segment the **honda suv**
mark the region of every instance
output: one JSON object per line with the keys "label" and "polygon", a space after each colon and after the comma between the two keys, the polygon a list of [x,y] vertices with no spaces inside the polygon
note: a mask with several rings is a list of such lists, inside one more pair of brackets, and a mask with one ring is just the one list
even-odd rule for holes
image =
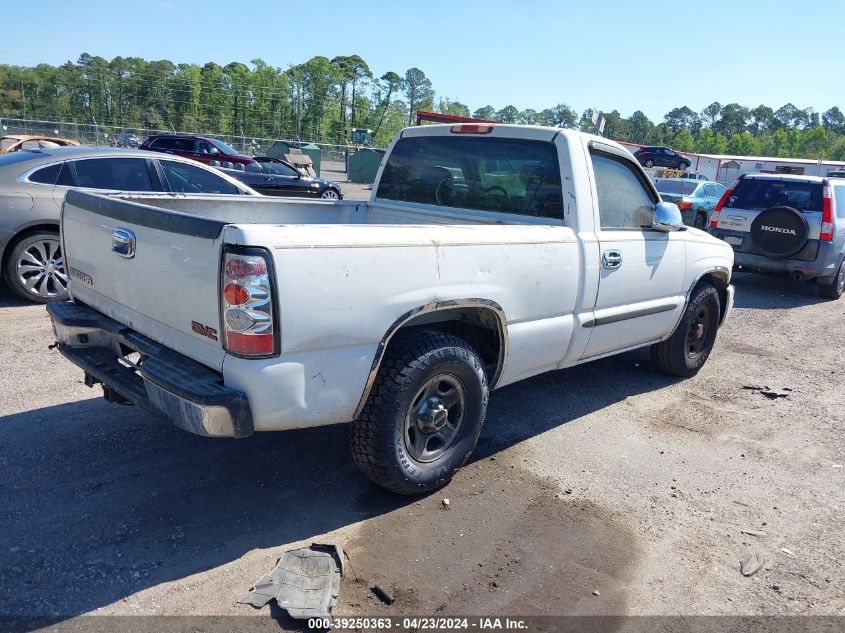
{"label": "honda suv", "polygon": [[187,135],[151,135],[140,145],[140,149],[168,153],[192,159],[213,166],[221,166],[225,168],[232,168],[238,165],[255,165],[255,160],[249,156],[242,154],[224,142],[211,137]]}
{"label": "honda suv", "polygon": [[845,178],[838,178],[789,175],[749,174],[741,176],[724,194],[712,214],[709,231],[731,245],[735,253],[735,264],[752,272],[785,273],[797,279],[814,280],[819,286],[821,296],[837,300],[845,290],[845,185]]}

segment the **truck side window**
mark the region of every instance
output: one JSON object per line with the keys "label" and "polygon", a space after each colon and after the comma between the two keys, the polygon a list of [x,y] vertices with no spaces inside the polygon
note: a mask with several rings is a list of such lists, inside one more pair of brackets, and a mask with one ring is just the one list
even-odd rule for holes
{"label": "truck side window", "polygon": [[489,211],[558,219],[563,219],[563,201],[560,168],[556,146],[550,141],[469,136],[427,136],[401,139],[389,155],[377,191],[377,198],[447,207]]}
{"label": "truck side window", "polygon": [[601,229],[641,229],[652,225],[655,206],[655,201],[638,176],[633,167],[628,165],[624,160],[593,152],[591,156],[596,182]]}

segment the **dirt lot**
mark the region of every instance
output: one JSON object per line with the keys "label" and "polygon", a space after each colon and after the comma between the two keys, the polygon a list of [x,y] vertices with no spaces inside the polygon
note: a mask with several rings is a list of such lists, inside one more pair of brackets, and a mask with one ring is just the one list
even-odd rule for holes
{"label": "dirt lot", "polygon": [[[70,617],[91,612],[106,614],[253,615],[266,621],[272,612],[236,604],[236,598],[273,565],[282,550],[316,541],[340,542],[350,557],[336,614],[845,614],[845,402],[843,356],[845,301],[821,301],[809,285],[736,274],[737,308],[701,375],[683,382],[653,372],[644,353],[633,353],[546,375],[494,392],[476,457],[445,490],[423,499],[395,498],[372,487],[354,470],[342,426],[233,440],[194,437],[135,409],[107,404],[81,382],[83,375],[46,346],[53,340],[45,310],[0,293],[0,468],[3,484],[0,518],[0,614]],[[740,558],[762,552],[769,562],[752,578],[740,575]],[[789,397],[772,401],[742,386],[752,384],[794,389]],[[377,582],[398,598],[390,607],[377,602],[368,589]]]}
{"label": "dirt lot", "polygon": [[320,177],[324,179],[337,182],[341,184],[343,195],[345,199],[356,200],[369,200],[372,190],[369,184],[354,183],[348,182],[344,164],[342,162],[324,161],[321,166],[321,170]]}

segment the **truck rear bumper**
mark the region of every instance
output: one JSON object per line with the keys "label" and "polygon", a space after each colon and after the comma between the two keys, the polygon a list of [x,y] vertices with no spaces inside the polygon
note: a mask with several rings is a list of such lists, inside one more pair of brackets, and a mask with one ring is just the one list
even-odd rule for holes
{"label": "truck rear bumper", "polygon": [[154,341],[89,307],[68,302],[55,302],[47,305],[60,352],[85,372],[87,385],[102,383],[107,400],[126,400],[148,411],[168,418],[178,427],[199,435],[218,437],[247,437],[254,432],[252,416],[247,396],[242,392],[226,387],[220,374]]}

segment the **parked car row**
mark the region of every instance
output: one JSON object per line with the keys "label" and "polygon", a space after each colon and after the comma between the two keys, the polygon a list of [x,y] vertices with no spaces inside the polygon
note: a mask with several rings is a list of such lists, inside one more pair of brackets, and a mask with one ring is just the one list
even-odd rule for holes
{"label": "parked car row", "polygon": [[95,147],[57,147],[30,151],[20,151],[0,156],[0,197],[4,207],[0,217],[0,258],[3,276],[9,287],[23,298],[40,302],[66,298],[68,280],[59,237],[60,209],[66,193],[71,188],[117,192],[164,192],[194,194],[259,195],[235,178],[211,168],[177,156],[164,157],[157,153],[117,148]]}
{"label": "parked car row", "polygon": [[[59,237],[59,214],[66,192],[72,188],[110,192],[249,195],[308,197],[334,200],[342,198],[340,185],[323,179],[307,177],[283,160],[240,155],[230,146],[213,138],[178,135],[154,136],[141,143],[133,133],[123,133],[114,139],[119,148],[77,146],[77,141],[25,136],[3,137],[4,155],[0,156],[0,270],[5,283],[21,297],[32,301],[43,302],[66,298],[68,279]],[[150,147],[152,151],[129,149],[138,146]]]}

